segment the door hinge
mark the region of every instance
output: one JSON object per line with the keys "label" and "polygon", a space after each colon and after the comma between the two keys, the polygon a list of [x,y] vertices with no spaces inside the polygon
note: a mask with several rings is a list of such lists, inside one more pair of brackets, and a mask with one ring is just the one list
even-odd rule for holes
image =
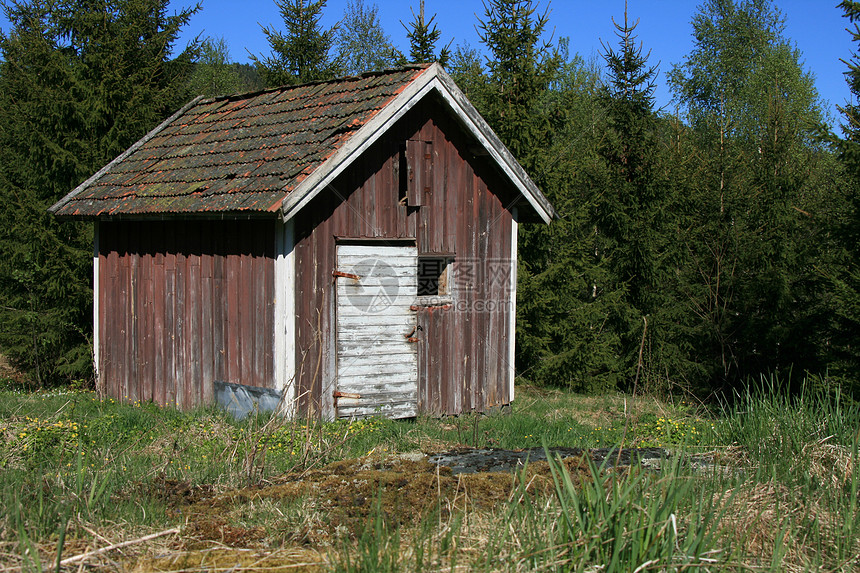
{"label": "door hinge", "polygon": [[349,278],[355,280],[360,280],[360,277],[357,275],[340,271],[335,270],[332,272],[332,276],[336,278],[340,277],[345,278]]}

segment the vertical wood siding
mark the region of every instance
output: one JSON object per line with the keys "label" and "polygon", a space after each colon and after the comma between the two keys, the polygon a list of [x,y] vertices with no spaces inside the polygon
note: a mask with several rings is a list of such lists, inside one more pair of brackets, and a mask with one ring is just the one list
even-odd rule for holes
{"label": "vertical wood siding", "polygon": [[213,380],[273,388],[274,225],[273,221],[103,222],[99,223],[99,372],[107,393],[120,399],[153,401],[185,408],[213,401]]}
{"label": "vertical wood siding", "polygon": [[[509,299],[510,276],[485,277],[488,267],[511,269],[512,208],[517,196],[485,158],[475,158],[468,150],[473,143],[435,99],[427,98],[416,106],[354,164],[296,217],[296,364],[300,413],[334,416],[333,398],[336,376],[336,339],[334,278],[337,242],[346,239],[375,241],[413,239],[421,254],[453,253],[454,306],[448,307],[423,307],[418,310],[418,408],[423,412],[434,415],[481,411],[509,403],[511,370],[509,366],[510,307],[488,312],[478,309],[478,304]],[[402,205],[399,170],[400,154],[410,139],[425,142],[433,154],[431,186],[421,199],[421,207]]]}

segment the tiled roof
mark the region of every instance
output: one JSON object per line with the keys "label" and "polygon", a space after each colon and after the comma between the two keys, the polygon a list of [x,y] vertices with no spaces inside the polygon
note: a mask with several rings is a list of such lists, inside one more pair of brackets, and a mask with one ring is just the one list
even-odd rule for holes
{"label": "tiled roof", "polygon": [[74,191],[51,209],[62,216],[85,216],[218,212],[225,213],[276,212],[288,194],[424,71],[426,65],[406,68],[313,84],[281,88],[245,95],[195,100]]}

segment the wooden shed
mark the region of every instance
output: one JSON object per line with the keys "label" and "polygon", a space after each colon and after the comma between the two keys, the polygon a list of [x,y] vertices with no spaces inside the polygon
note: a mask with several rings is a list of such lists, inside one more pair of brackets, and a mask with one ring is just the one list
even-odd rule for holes
{"label": "wooden shed", "polygon": [[379,414],[395,417],[486,411],[513,401],[517,227],[523,221],[550,223],[554,209],[442,68],[433,63],[331,81],[191,102],[50,208],[57,216],[94,220],[94,358],[98,384],[112,397],[191,407],[212,401],[215,381],[281,390],[291,413],[330,418]]}

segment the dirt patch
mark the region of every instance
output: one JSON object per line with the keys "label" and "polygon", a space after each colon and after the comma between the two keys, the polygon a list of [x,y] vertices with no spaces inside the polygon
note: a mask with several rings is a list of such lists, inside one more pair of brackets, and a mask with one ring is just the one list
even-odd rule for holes
{"label": "dirt patch", "polygon": [[212,572],[230,571],[236,573],[250,571],[283,572],[300,573],[323,570],[326,561],[318,551],[302,548],[294,548],[264,551],[251,549],[246,550],[238,549],[214,548],[212,549],[178,552],[168,555],[138,561],[132,570],[134,573],[155,572],[203,571]]}
{"label": "dirt patch", "polygon": [[258,545],[266,536],[266,531],[264,527],[258,526],[247,528],[228,524],[224,517],[214,516],[207,516],[190,522],[184,532],[185,536],[195,540],[215,541],[219,544],[231,547],[250,547]]}
{"label": "dirt patch", "polygon": [[[224,528],[232,513],[241,511],[242,506],[266,501],[293,502],[302,499],[324,518],[319,525],[333,538],[337,531],[354,538],[362,531],[370,516],[379,515],[391,526],[413,526],[426,516],[437,513],[442,519],[455,512],[473,510],[492,511],[498,504],[509,501],[524,490],[531,495],[549,495],[554,484],[547,462],[532,463],[524,471],[516,473],[505,471],[455,475],[450,468],[432,464],[422,456],[392,456],[379,459],[362,458],[335,462],[321,469],[300,473],[287,474],[268,483],[230,492],[191,504],[185,512],[189,517],[189,530],[198,541],[208,540],[229,545],[252,545],[260,539],[257,530],[249,530],[243,538]],[[576,483],[590,476],[587,463],[580,457],[567,459],[564,464]],[[301,538],[283,540],[301,543]]]}
{"label": "dirt patch", "polygon": [[[152,552],[129,565],[136,571],[224,570],[241,571],[313,571],[328,568],[325,556],[345,542],[354,542],[375,522],[381,519],[387,528],[416,528],[425,519],[444,521],[462,512],[491,517],[506,504],[521,501],[522,496],[539,497],[552,495],[554,484],[549,466],[546,461],[538,461],[518,470],[456,474],[450,468],[430,463],[422,453],[374,456],[335,462],[323,468],[286,474],[253,486],[218,494],[209,486],[197,486],[159,476],[141,488],[145,493],[162,499],[175,514],[183,516],[186,524],[180,537],[174,539],[168,548],[153,556]],[[587,460],[580,455],[563,461],[575,484],[591,478]]]}
{"label": "dirt patch", "polygon": [[140,484],[140,488],[144,494],[148,495],[165,503],[170,510],[174,510],[211,498],[214,494],[214,488],[209,484],[193,485],[187,481],[168,479],[163,474],[159,474],[150,482],[146,484]]}

